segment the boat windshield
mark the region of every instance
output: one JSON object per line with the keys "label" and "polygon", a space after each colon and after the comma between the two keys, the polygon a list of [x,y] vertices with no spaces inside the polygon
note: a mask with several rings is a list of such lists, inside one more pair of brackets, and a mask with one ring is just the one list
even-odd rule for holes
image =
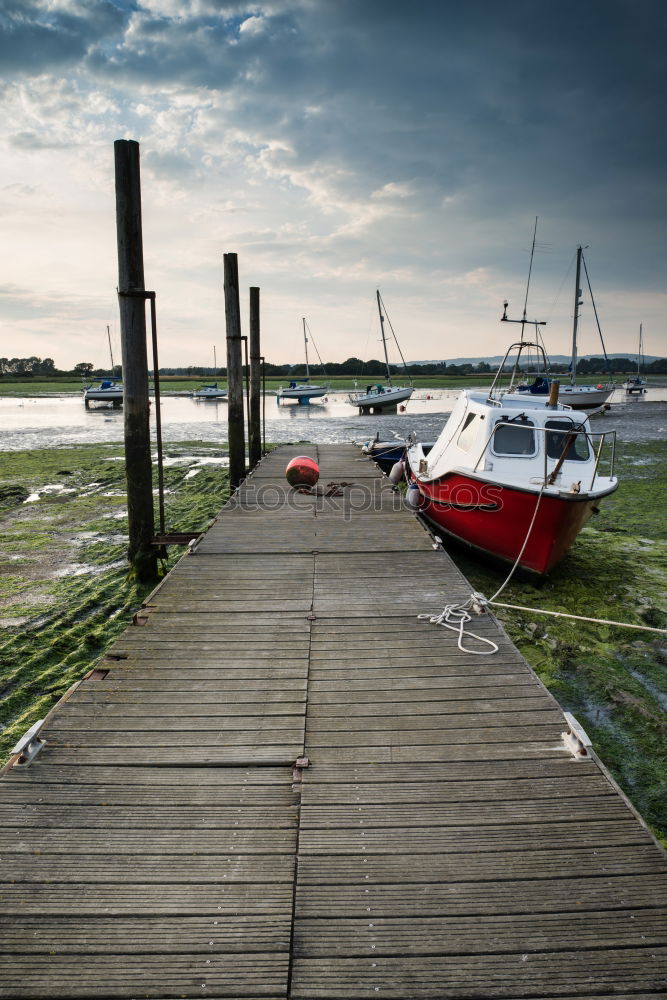
{"label": "boat windshield", "polygon": [[562,452],[566,448],[565,461],[587,461],[590,455],[590,449],[586,433],[577,433],[584,430],[582,424],[573,422],[569,420],[553,420],[545,421],[546,435],[546,446],[548,458],[560,459]]}
{"label": "boat windshield", "polygon": [[530,456],[536,454],[534,424],[523,416],[521,421],[502,418],[496,423],[493,439],[492,450],[497,455]]}

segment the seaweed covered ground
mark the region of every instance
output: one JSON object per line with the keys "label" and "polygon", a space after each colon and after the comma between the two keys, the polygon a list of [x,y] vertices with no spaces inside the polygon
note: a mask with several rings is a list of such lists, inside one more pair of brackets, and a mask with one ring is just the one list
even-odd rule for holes
{"label": "seaweed covered ground", "polygon": [[[570,710],[585,728],[596,752],[655,833],[667,844],[667,635],[494,608],[511,638],[566,712]],[[626,445],[616,460],[619,489],[601,505],[601,512],[583,531],[568,556],[539,587],[529,581],[512,581],[497,600],[507,603],[667,629],[667,527],[664,498],[667,494],[667,445],[663,440]],[[451,554],[475,588],[490,598],[505,578],[508,570],[490,569],[464,553],[452,550]]]}
{"label": "seaweed covered ground", "polygon": [[[6,759],[12,746],[31,724],[44,716],[63,693],[87,672],[129,623],[131,616],[154,585],[140,585],[128,575],[126,493],[123,446],[98,444],[17,452],[0,452],[0,529],[3,537],[0,571],[0,762]],[[166,527],[172,531],[200,530],[208,526],[228,495],[228,478],[222,453],[215,445],[185,443],[168,447],[164,460]],[[164,571],[179,557],[183,550],[171,547]]]}
{"label": "seaweed covered ground", "polygon": [[[124,628],[148,591],[128,577],[126,557],[126,501],[122,445],[95,445],[0,453],[0,526],[4,537],[0,564],[0,760],[5,759],[17,738],[93,665]],[[667,642],[665,636],[499,609],[494,610],[521,651],[564,708],[574,713],[590,734],[596,751],[655,832],[667,841]],[[667,578],[667,529],[664,516],[667,445],[658,439],[624,446],[616,464],[621,486],[582,533],[568,557],[541,586],[513,580],[499,599],[505,602],[666,628],[665,597]],[[228,482],[219,445],[186,443],[168,445],[165,470],[167,530],[180,531],[204,529],[227,497]],[[490,597],[508,572],[488,567],[457,549],[449,550],[475,588]],[[172,564],[183,550],[169,549]]]}

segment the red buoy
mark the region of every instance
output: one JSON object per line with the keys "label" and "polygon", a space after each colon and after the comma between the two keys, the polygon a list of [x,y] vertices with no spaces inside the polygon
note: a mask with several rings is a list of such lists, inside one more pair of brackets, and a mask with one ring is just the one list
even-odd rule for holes
{"label": "red buoy", "polygon": [[288,464],[286,468],[285,473],[288,483],[293,487],[305,485],[306,486],[313,486],[318,482],[320,471],[318,465],[314,460],[307,456],[299,456],[292,459]]}

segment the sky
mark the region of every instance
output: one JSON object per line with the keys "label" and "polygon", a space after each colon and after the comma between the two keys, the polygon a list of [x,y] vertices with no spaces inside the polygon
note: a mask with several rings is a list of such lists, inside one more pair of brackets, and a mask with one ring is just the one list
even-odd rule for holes
{"label": "sky", "polygon": [[[299,362],[303,356],[302,317],[323,360],[382,357],[375,294],[378,288],[406,360],[501,355],[519,328],[499,324],[505,298],[512,318],[522,315],[534,225],[538,221],[527,317],[548,322],[543,332],[549,354],[568,354],[573,323],[575,248],[582,243],[607,351],[635,353],[641,321],[646,354],[667,354],[666,2],[660,0],[258,0],[3,0],[0,17],[0,206],[3,249],[0,277],[0,356],[52,358],[58,368],[108,364],[107,324],[120,357],[113,142],[130,138],[140,142],[145,286],[156,292],[161,365],[210,365],[225,354],[223,254],[238,253],[243,331],[247,333],[248,287],[260,287],[262,352],[273,363]],[[601,346],[585,284],[578,351],[598,354]]]}

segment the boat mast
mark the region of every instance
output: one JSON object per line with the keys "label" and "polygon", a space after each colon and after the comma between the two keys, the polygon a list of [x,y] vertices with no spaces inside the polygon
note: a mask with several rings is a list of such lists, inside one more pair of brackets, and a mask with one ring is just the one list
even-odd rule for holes
{"label": "boat mast", "polygon": [[388,356],[384,326],[384,319],[379,290],[376,290],[376,294],[380,320],[382,340],[385,358],[387,376],[387,380],[390,386],[392,385]]}
{"label": "boat mast", "polygon": [[580,245],[577,249],[575,285],[574,312],[571,363],[571,384],[574,386],[576,382],[577,350],[577,334],[579,314],[579,308],[582,304],[581,296],[582,292],[580,286],[582,248]]}
{"label": "boat mast", "polygon": [[111,343],[110,332],[110,328],[107,324],[107,334],[109,347],[111,366],[111,375],[113,378],[114,372],[114,363]]}
{"label": "boat mast", "polygon": [[637,378],[639,379],[641,375],[641,368],[643,349],[643,342],[642,323],[640,323],[639,336],[638,354],[637,363]]}
{"label": "boat mast", "polygon": [[304,316],[303,321],[303,326],[304,340],[305,352],[306,374],[306,382],[308,383],[310,380],[309,369],[308,354],[307,349],[308,339],[306,329],[306,321]]}

